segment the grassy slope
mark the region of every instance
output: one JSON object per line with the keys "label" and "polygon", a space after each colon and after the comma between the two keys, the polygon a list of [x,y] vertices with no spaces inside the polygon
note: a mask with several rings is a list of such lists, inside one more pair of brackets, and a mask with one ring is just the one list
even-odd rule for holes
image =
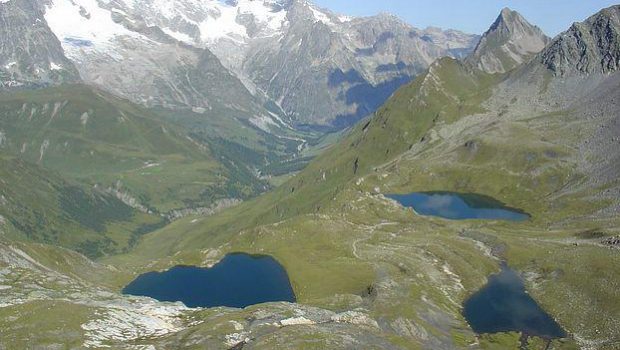
{"label": "grassy slope", "polygon": [[[359,293],[374,281],[372,268],[365,262],[352,256],[351,243],[359,237],[359,225],[367,226],[366,221],[383,220],[374,213],[367,218],[359,217],[362,210],[344,210],[347,200],[352,200],[350,190],[358,177],[373,171],[373,167],[397,156],[419,141],[435,123],[455,119],[458,113],[471,113],[480,110],[479,103],[486,95],[485,89],[493,79],[483,75],[471,77],[469,70],[451,58],[441,61],[431,72],[447,79],[455,89],[441,92],[429,91],[429,96],[420,96],[421,101],[411,101],[410,97],[426,80],[426,76],[420,77],[411,85],[400,90],[386,106],[367,124],[363,123],[356,128],[340,143],[320,156],[296,177],[272,192],[206,220],[187,220],[178,222],[144,238],[137,250],[130,254],[111,258],[113,263],[140,268],[144,263],[159,259],[161,268],[179,262],[204,263],[204,248],[216,257],[221,256],[223,250],[231,251],[238,250],[270,253],[287,266],[301,300],[316,300],[339,293]],[[337,220],[328,219],[323,226],[312,214],[330,214],[340,211],[347,212],[347,216]],[[275,223],[294,217],[290,222],[268,226],[267,233],[275,229],[279,233],[261,235],[260,225]],[[381,149],[375,147],[377,140],[386,140]],[[359,166],[356,174],[353,167],[357,158]],[[328,278],[332,283],[316,282]],[[329,270],[333,275],[325,276],[324,270]],[[455,81],[468,83],[462,86]],[[410,116],[416,112],[415,120]],[[223,248],[214,252],[213,248]]]}
{"label": "grassy slope", "polygon": [[0,213],[5,219],[5,225],[0,226],[1,231],[6,231],[4,236],[12,239],[40,242],[74,249],[93,258],[108,254],[119,253],[129,249],[143,231],[142,227],[159,223],[161,219],[150,215],[139,213],[112,196],[84,186],[79,183],[65,180],[56,173],[13,157],[0,156],[0,194],[1,198]]}
{"label": "grassy slope", "polygon": [[[386,106],[380,109],[374,118],[361,123],[336,145],[327,150],[297,176],[275,190],[212,219],[200,227],[177,236],[179,240],[159,239],[155,234],[143,243],[153,245],[145,249],[151,257],[164,256],[177,251],[202,245],[223,244],[230,236],[244,229],[280,221],[294,216],[318,212],[327,212],[333,197],[359,177],[373,171],[373,168],[397,157],[422,139],[432,126],[439,122],[453,120],[461,113],[472,113],[480,110],[480,103],[488,93],[485,89],[494,79],[482,74],[472,77],[469,70],[453,59],[444,59],[431,69],[431,73],[421,76],[410,85],[399,90]],[[429,95],[417,94],[428,77],[437,74],[448,82],[449,91],[429,91]],[[182,228],[174,226],[169,230],[177,230]],[[355,168],[356,159],[358,164],[357,172]],[[414,101],[412,95],[419,99]],[[241,216],[244,220],[236,220]]]}
{"label": "grassy slope", "polygon": [[[614,251],[600,247],[592,240],[578,241],[578,246],[573,245],[575,233],[600,226],[606,235],[614,234],[617,223],[584,218],[608,204],[593,197],[597,189],[563,193],[563,189],[584,179],[578,172],[572,146],[575,137],[564,133],[564,126],[575,121],[569,111],[503,119],[504,112],[485,113],[484,103],[498,78],[471,71],[456,61],[445,59],[433,66],[430,71],[399,91],[372,119],[359,125],[341,142],[321,155],[297,176],[273,192],[207,220],[186,219],[147,236],[132,254],[112,258],[111,262],[141,270],[155,258],[161,268],[178,263],[202,263],[213,261],[226,252],[240,250],[272,254],[286,266],[301,301],[334,308],[334,294],[359,295],[361,286],[371,285],[382,294],[370,304],[375,316],[396,322],[403,317],[420,325],[427,331],[463,346],[473,341],[470,334],[444,330],[425,317],[425,310],[437,308],[454,318],[453,329],[467,328],[458,308],[460,302],[484,283],[486,276],[498,268],[494,258],[482,253],[498,248],[500,256],[526,274],[531,291],[561,324],[584,343],[614,338],[618,331],[612,324],[618,321],[617,289],[609,286],[619,283],[614,267],[618,258]],[[530,222],[519,224],[474,221],[456,222],[416,217],[371,194],[378,189],[385,194],[421,190],[445,190],[486,194],[535,215]],[[517,343],[516,335],[482,338],[483,347],[511,347]],[[455,273],[464,289],[444,290],[454,278]],[[381,285],[386,278],[395,284],[382,290]],[[414,302],[421,297],[434,302]],[[561,348],[573,346],[566,342]]]}
{"label": "grassy slope", "polygon": [[72,248],[93,258],[127,251],[136,243],[139,236],[162,226],[163,219],[134,210],[107,192],[107,188],[114,188],[136,199],[151,210],[163,212],[178,208],[210,206],[220,198],[243,198],[254,195],[265,188],[244,165],[216,158],[208,147],[192,140],[175,128],[161,121],[151,113],[135,105],[86,86],[70,85],[33,91],[24,91],[0,95],[0,131],[2,138],[0,145],[0,189],[4,199],[0,211],[6,223],[4,229],[12,239],[29,240]]}
{"label": "grassy slope", "polygon": [[[257,170],[263,175],[275,177],[302,169],[316,154],[322,146],[333,143],[339,137],[340,133],[326,134],[320,131],[306,131],[296,130],[289,126],[272,119],[272,123],[268,123],[260,128],[250,121],[252,114],[248,116],[240,112],[233,113],[229,110],[214,108],[203,114],[185,110],[172,111],[165,109],[157,108],[152,110],[163,119],[179,126],[185,130],[190,130],[192,137],[208,145],[214,153]],[[303,144],[303,153],[298,151]],[[268,133],[265,128],[269,129]]]}
{"label": "grassy slope", "polygon": [[85,86],[75,85],[16,93],[0,96],[0,128],[6,136],[3,148],[32,162],[53,169],[73,178],[93,184],[101,184],[106,187],[119,185],[120,190],[129,193],[147,206],[162,212],[178,208],[208,206],[216,199],[233,197],[244,198],[263,190],[263,185],[256,180],[247,169],[220,161],[208,147],[190,140],[180,131],[161,121],[150,112],[130,103]]}

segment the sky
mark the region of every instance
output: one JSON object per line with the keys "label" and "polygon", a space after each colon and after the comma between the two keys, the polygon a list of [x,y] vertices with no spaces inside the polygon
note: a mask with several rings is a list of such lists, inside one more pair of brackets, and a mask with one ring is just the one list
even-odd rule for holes
{"label": "sky", "polygon": [[539,26],[548,36],[554,36],[569,28],[572,23],[582,21],[603,8],[620,3],[620,0],[474,0],[314,0],[315,4],[341,14],[355,16],[365,16],[386,12],[396,15],[416,27],[421,28],[432,26],[462,30],[469,33],[480,34],[486,31],[498,16],[502,8],[507,7],[518,11],[531,23]]}

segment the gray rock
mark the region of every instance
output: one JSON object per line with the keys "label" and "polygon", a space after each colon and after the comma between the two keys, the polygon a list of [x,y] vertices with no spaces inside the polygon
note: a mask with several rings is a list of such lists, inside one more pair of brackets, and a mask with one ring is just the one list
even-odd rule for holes
{"label": "gray rock", "polygon": [[483,36],[471,56],[467,57],[467,62],[488,73],[505,73],[526,62],[543,49],[548,43],[550,39],[543,33],[541,29],[527,22],[518,12],[505,8],[490,28]]}
{"label": "gray rock", "polygon": [[620,4],[603,10],[589,18],[585,22],[573,24],[569,30],[556,37],[551,44],[541,55],[541,62],[556,75],[563,76],[579,74],[600,73],[607,74],[618,70],[620,66]]}
{"label": "gray rock", "polygon": [[79,75],[73,63],[65,57],[63,50],[59,41],[47,25],[44,16],[44,9],[41,1],[27,0],[13,0],[6,2],[0,2],[0,89],[19,88],[50,85],[72,81],[79,81]]}

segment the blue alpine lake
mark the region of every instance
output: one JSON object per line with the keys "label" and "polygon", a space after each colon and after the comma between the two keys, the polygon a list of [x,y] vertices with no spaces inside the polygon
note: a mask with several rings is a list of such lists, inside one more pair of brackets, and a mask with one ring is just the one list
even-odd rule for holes
{"label": "blue alpine lake", "polygon": [[476,333],[520,332],[528,336],[536,336],[548,339],[567,337],[565,332],[552,317],[547,314],[526,291],[523,281],[517,273],[504,265],[500,273],[490,276],[486,286],[465,301],[463,314]]}
{"label": "blue alpine lake", "polygon": [[435,216],[453,220],[480,219],[518,221],[524,221],[529,219],[530,215],[520,210],[508,207],[499,201],[487,196],[472,194],[464,194],[448,192],[415,192],[410,194],[398,195],[388,195],[387,197],[398,202],[403,206],[413,208],[418,214],[428,216]]}
{"label": "blue alpine lake", "polygon": [[178,266],[164,272],[151,272],[141,275],[123,289],[124,294],[150,297],[160,301],[174,302],[179,301],[190,307],[212,307],[223,306],[241,308],[260,303],[282,301],[295,302],[296,300],[292,287],[285,269],[274,259],[268,256],[259,256],[238,253],[226,255],[219,263],[210,268],[203,268],[188,266]]}

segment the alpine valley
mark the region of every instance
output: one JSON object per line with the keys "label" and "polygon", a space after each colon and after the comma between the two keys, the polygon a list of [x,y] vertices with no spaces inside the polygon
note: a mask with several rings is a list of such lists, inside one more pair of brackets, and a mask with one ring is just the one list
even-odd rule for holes
{"label": "alpine valley", "polygon": [[[418,29],[390,14],[356,18],[334,13],[303,0],[0,0],[0,349],[616,349],[620,348],[620,9],[620,5],[606,8],[551,39],[516,11],[505,8],[482,36],[435,28]],[[226,286],[199,286],[228,300],[241,292],[261,301],[189,307],[188,299],[129,293],[129,287],[150,289],[155,280],[166,293],[173,291],[197,299],[190,272],[202,277],[215,276]],[[466,307],[496,293],[488,303],[500,311],[488,332]],[[476,214],[491,211],[514,215],[492,217]]]}

